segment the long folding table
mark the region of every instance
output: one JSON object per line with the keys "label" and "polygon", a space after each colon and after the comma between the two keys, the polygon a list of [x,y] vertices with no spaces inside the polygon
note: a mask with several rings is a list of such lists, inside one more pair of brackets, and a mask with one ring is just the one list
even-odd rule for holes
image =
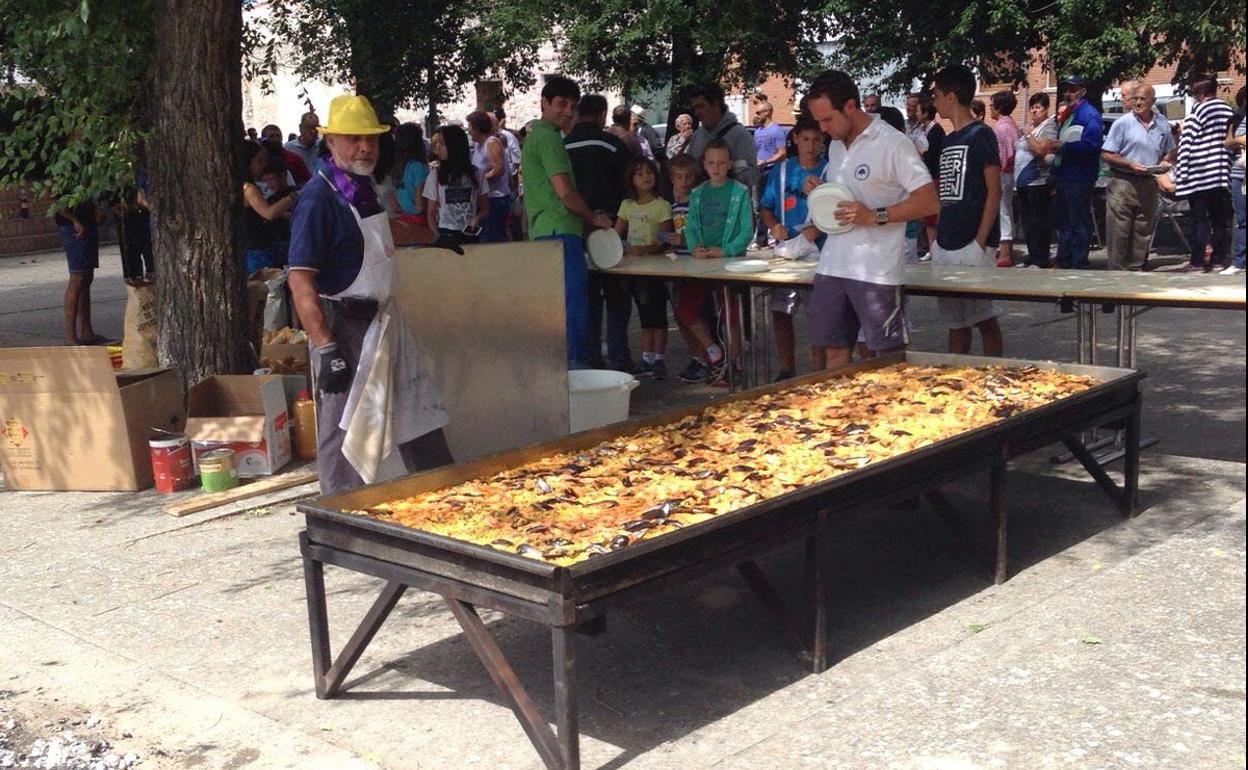
{"label": "long folding table", "polygon": [[[1076,313],[1077,364],[1098,365],[1098,312],[1115,313],[1115,367],[1137,369],[1137,319],[1153,308],[1188,308],[1244,311],[1247,306],[1245,277],[1209,274],[1043,269],[976,268],[939,266],[928,263],[906,267],[903,287],[908,296],[957,297],[1057,303],[1063,311]],[[752,343],[748,351],[732,350],[731,314],[725,313],[725,339],[731,361],[739,352],[744,368],[743,381],[731,387],[755,387],[770,380],[771,315],[768,290],[778,287],[810,288],[817,265],[773,258],[769,249],[748,256],[768,262],[768,268],[755,272],[738,272],[728,267],[741,259],[697,259],[666,256],[630,257],[604,273],[628,277],[705,281],[722,290],[722,301],[739,303],[737,317],[743,319],[748,305]],[[1098,459],[1107,463],[1122,457],[1122,434],[1091,438],[1088,447],[1094,451],[1112,447]],[[734,286],[745,292],[730,292]],[[1144,446],[1156,441],[1143,439]]]}

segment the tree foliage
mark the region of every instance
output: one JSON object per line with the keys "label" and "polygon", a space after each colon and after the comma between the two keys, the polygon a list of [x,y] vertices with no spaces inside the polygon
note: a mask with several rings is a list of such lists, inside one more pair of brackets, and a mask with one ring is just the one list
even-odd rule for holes
{"label": "tree foliage", "polygon": [[827,0],[823,10],[834,19],[839,34],[831,62],[861,77],[886,72],[882,85],[892,92],[902,92],[948,63],[964,63],[976,66],[989,82],[1016,83],[1024,80],[1028,66],[1037,58],[1049,71],[1074,71],[1088,78],[1098,91],[1120,79],[1141,75],[1157,64],[1176,65],[1175,83],[1183,83],[1198,71],[1243,70],[1244,22],[1242,5],[1230,0],[956,0],[937,4],[915,3],[908,0]]}
{"label": "tree foliage", "polygon": [[509,83],[526,85],[532,82],[531,62],[539,41],[544,37],[538,18],[526,12],[528,4],[505,0],[403,0],[381,3],[371,0],[272,0],[266,7],[267,16],[250,22],[247,37],[253,60],[248,67],[251,72],[272,72],[280,61],[289,62],[300,77],[350,83],[382,110],[435,106],[457,100],[463,87],[487,75],[497,75]]}
{"label": "tree foliage", "polygon": [[731,86],[751,86],[771,72],[791,76],[810,68],[819,58],[817,46],[828,35],[828,20],[814,1],[702,0],[590,0],[553,7],[551,17],[560,31],[562,61],[569,71],[584,76],[592,86],[630,89],[661,87],[671,83],[678,89],[693,82],[708,80]]}
{"label": "tree foliage", "polygon": [[59,205],[71,205],[89,197],[102,197],[133,178],[134,150],[143,130],[153,37],[151,0],[0,0],[0,68],[11,74],[8,82],[0,86],[0,186],[22,184],[55,199]]}

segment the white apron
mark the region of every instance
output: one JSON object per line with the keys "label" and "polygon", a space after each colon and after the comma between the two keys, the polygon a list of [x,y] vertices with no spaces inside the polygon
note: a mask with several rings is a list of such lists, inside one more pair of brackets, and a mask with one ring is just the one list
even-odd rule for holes
{"label": "white apron", "polygon": [[396,451],[398,446],[446,425],[449,419],[433,381],[423,364],[423,355],[390,295],[397,278],[393,255],[395,249],[386,211],[362,219],[353,205],[349,207],[361,230],[364,242],[363,261],[359,274],[349,287],[327,299],[357,298],[377,300],[378,310],[365,335],[357,367],[339,426],[346,434],[342,448],[343,454],[366,484],[400,475],[406,471]]}

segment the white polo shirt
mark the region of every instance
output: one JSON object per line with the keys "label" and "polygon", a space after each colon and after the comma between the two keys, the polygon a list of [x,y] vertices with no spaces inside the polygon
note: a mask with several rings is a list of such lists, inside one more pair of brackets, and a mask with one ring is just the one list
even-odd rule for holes
{"label": "white polo shirt", "polygon": [[[830,141],[828,147],[828,162],[823,175],[824,181],[842,183],[853,192],[855,199],[872,209],[896,204],[933,180],[910,139],[883,121],[875,120],[846,148],[842,141]],[[883,225],[857,225],[847,232],[827,235],[817,270],[819,274],[893,286],[901,285],[904,273],[905,221]]]}

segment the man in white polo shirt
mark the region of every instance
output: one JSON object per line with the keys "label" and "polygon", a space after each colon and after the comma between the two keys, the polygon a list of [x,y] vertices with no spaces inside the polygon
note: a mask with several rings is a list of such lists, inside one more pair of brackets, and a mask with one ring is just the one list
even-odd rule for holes
{"label": "man in white polo shirt", "polygon": [[[859,107],[859,90],[851,78],[843,72],[828,69],[816,78],[807,94],[808,110],[830,140],[823,181],[843,184],[853,193],[854,201],[837,204],[836,219],[843,224],[854,224],[849,231],[829,234],[822,249],[809,310],[809,331],[815,368],[831,368],[847,364],[860,328],[871,355],[899,350],[904,343],[901,286],[904,274],[905,222],[937,214],[941,205],[929,172],[910,139],[883,121],[875,120]],[[813,178],[806,181],[807,193],[819,184]]]}

